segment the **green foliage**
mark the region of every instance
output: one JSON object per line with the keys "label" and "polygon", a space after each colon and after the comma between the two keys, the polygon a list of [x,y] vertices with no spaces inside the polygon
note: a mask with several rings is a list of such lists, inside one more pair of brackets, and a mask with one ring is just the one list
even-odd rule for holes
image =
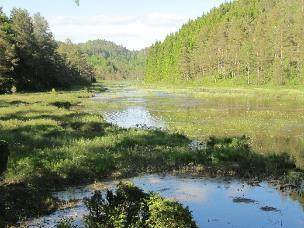
{"label": "green foliage", "polygon": [[94,71],[93,67],[89,65],[86,58],[82,52],[70,45],[65,49],[61,47],[58,50],[58,45],[49,29],[48,23],[39,13],[31,17],[27,10],[19,9],[13,9],[9,18],[0,10],[0,93],[10,93],[13,86],[19,91],[44,91],[53,88],[66,88],[72,85],[79,84],[87,84],[94,81]]}
{"label": "green foliage", "polygon": [[144,227],[149,228],[162,227],[185,228],[197,227],[192,218],[191,213],[188,208],[185,208],[178,202],[165,199],[154,193],[145,193],[140,189],[133,185],[128,183],[120,183],[117,187],[116,192],[107,190],[105,197],[98,190],[90,199],[86,199],[85,203],[90,212],[86,219],[87,227],[110,227],[114,228],[129,227]]}
{"label": "green foliage", "polygon": [[275,177],[282,176],[290,170],[292,170],[296,168],[294,160],[287,153],[279,154],[270,154],[264,155],[255,153],[250,149],[249,142],[249,137],[244,136],[240,137],[218,138],[212,137],[206,142],[207,148],[205,152],[205,158],[209,161],[207,162],[215,166],[221,166],[232,170],[242,176],[246,177],[250,177],[254,175],[266,177],[272,176]]}
{"label": "green foliage", "polygon": [[147,202],[148,207],[149,215],[145,224],[147,228],[159,228],[163,227],[174,228],[193,228],[198,227],[193,220],[191,213],[187,207],[185,208],[178,202],[165,199],[156,194],[150,194],[149,198]]}
{"label": "green foliage", "polygon": [[12,88],[14,84],[14,80],[12,78],[0,77],[0,94],[10,93],[10,91],[11,93],[10,88]]}
{"label": "green foliage", "polygon": [[146,59],[146,50],[136,51],[131,51],[121,46],[115,44],[115,43],[103,40],[94,40],[79,44],[76,46],[82,51],[88,55],[88,60],[96,69],[96,76],[100,79],[108,79],[112,80],[127,79],[143,79],[145,61]]}
{"label": "green foliage", "polygon": [[58,49],[58,53],[63,57],[64,62],[63,66],[67,68],[68,72],[67,76],[70,77],[66,80],[70,81],[75,82],[74,84],[78,82],[82,82],[84,84],[88,84],[94,81],[95,79],[95,74],[94,69],[92,65],[88,63],[87,59],[87,55],[84,53],[75,45],[69,40],[68,40],[64,43],[60,42],[59,45]]}
{"label": "green foliage", "polygon": [[199,18],[184,25],[179,32],[169,35],[163,43],[156,42],[149,51],[145,74],[145,80],[151,82],[158,82],[191,81],[196,80],[204,84],[216,84],[222,81],[230,81],[234,84],[252,84],[256,85],[269,84],[279,85],[292,84],[303,84],[304,60],[303,62],[304,49],[301,44],[304,31],[302,24],[304,19],[303,0],[294,0],[290,1],[282,0],[277,1],[261,0],[242,0],[226,3]]}
{"label": "green foliage", "polygon": [[0,94],[9,92],[9,91],[12,86],[14,82],[13,78],[12,77],[12,73],[16,64],[17,60],[15,49],[13,42],[13,39],[11,31],[11,26],[9,22],[9,20],[6,16],[2,11],[2,9],[0,6]]}
{"label": "green foliage", "polygon": [[57,101],[58,102],[54,102],[50,104],[59,108],[64,108],[69,110],[72,105],[71,103],[67,101],[63,102]]}

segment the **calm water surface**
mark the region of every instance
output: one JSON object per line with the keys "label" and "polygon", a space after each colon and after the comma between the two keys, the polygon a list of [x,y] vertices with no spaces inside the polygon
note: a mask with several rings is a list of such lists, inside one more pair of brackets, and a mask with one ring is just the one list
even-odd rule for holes
{"label": "calm water surface", "polygon": [[[228,181],[224,180],[189,178],[184,178],[169,176],[148,175],[148,176],[137,177],[129,180],[147,192],[152,191],[157,192],[164,197],[175,199],[181,202],[184,206],[188,206],[192,213],[195,220],[200,227],[282,227],[291,228],[304,227],[304,212],[303,208],[298,201],[293,199],[289,196],[283,194],[267,183],[263,183],[253,186],[241,181],[233,180]],[[74,219],[74,224],[80,227],[84,226],[82,216],[87,214],[87,211],[83,204],[82,199],[91,196],[96,187],[88,186],[86,187],[70,188],[65,191],[54,193],[54,195],[63,200],[78,199],[78,205],[72,208],[58,211],[48,216],[33,220],[28,223],[28,227],[55,227],[56,223],[63,217],[69,217]],[[109,182],[99,189],[112,188],[115,186],[116,182]]]}

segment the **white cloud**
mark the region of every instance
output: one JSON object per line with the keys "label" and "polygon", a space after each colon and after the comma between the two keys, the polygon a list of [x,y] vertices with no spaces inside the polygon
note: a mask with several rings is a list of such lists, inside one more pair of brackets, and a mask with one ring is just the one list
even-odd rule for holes
{"label": "white cloud", "polygon": [[140,49],[149,46],[157,40],[162,40],[170,33],[177,31],[188,19],[174,14],[154,13],[143,16],[103,16],[105,15],[93,16],[71,17],[59,16],[47,17],[52,31],[55,36],[55,38],[62,41],[68,38],[75,42],[83,42],[94,39],[105,39],[113,41],[130,49]]}

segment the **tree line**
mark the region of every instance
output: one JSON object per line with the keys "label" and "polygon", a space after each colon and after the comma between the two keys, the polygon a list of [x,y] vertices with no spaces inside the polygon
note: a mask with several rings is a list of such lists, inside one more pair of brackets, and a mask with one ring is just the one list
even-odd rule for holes
{"label": "tree line", "polygon": [[63,43],[56,42],[51,32],[50,33],[48,22],[39,13],[31,16],[27,10],[21,9],[13,9],[8,17],[0,7],[0,93],[9,93],[13,91],[42,91],[54,88],[67,88],[76,84],[88,84],[95,80],[94,69],[87,61],[86,55],[80,50],[69,42]]}
{"label": "tree line", "polygon": [[131,51],[124,47],[109,41],[98,39],[100,40],[91,40],[84,43],[77,44],[77,46],[80,50],[88,55],[88,60],[96,69],[95,73],[97,78],[102,79],[116,80],[119,79],[143,79],[147,50],[145,49],[138,51]]}
{"label": "tree line", "polygon": [[164,42],[156,42],[149,50],[145,73],[145,81],[188,81],[197,80],[209,83],[217,83],[221,81],[230,81],[238,83],[259,85],[266,84],[282,85],[287,84],[304,84],[304,47],[303,43],[304,31],[304,0],[240,0],[226,3],[210,11],[209,13],[187,23],[177,33],[169,35]]}

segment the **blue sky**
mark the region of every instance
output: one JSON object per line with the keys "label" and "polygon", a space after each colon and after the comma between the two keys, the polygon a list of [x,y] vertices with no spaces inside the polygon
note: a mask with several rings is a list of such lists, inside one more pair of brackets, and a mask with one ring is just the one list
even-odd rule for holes
{"label": "blue sky", "polygon": [[226,1],[224,0],[80,0],[80,4],[79,8],[72,0],[0,0],[0,5],[7,14],[13,7],[22,8],[26,8],[31,13],[40,12],[49,22],[51,30],[57,40],[64,40],[69,37],[73,42],[82,42],[92,39],[105,39],[113,41],[130,49],[140,49],[149,46],[157,40],[163,40],[167,34],[177,31],[180,27],[190,19],[193,19]]}

